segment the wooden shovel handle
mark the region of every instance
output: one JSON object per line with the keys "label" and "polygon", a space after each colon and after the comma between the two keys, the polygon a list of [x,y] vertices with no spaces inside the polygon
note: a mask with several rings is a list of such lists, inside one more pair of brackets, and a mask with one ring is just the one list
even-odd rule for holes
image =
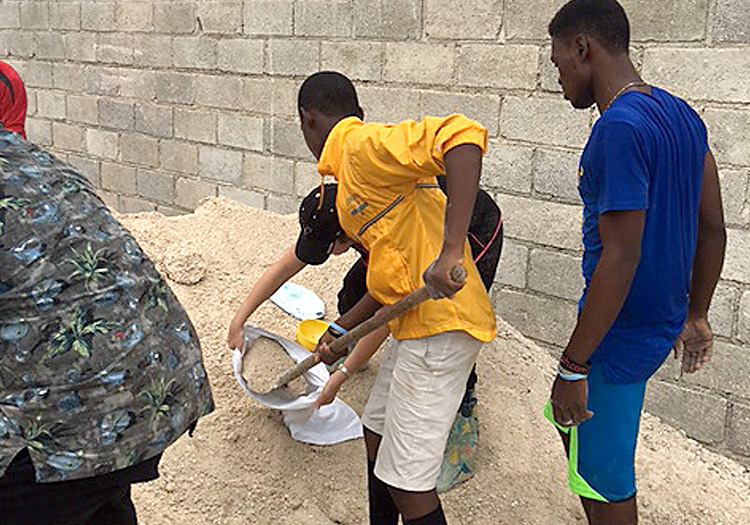
{"label": "wooden shovel handle", "polygon": [[[392,305],[381,308],[372,316],[329,344],[329,348],[335,353],[340,352],[366,335],[417,306],[431,297],[430,289],[426,286],[422,286]],[[319,354],[313,353],[302,361],[282,374],[277,381],[273,389],[282,387],[303,374],[319,362]],[[463,284],[467,276],[465,268],[459,266],[452,268],[451,277],[456,283]]]}

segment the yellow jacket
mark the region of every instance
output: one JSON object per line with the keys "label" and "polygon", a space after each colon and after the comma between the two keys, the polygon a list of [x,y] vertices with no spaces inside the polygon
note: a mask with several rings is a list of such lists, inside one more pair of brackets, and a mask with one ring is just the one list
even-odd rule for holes
{"label": "yellow jacket", "polygon": [[[443,153],[458,145],[475,144],[486,152],[486,130],[477,123],[461,115],[454,115],[446,118],[427,117],[421,122],[405,121],[395,125],[365,124],[356,117],[347,118],[337,123],[327,138],[317,167],[321,175],[333,175],[338,182],[337,207],[340,223],[347,235],[362,244],[369,252],[367,287],[372,296],[383,305],[392,304],[423,285],[422,274],[437,257],[442,247],[446,198],[437,185],[435,177],[444,173]],[[428,301],[390,323],[391,334],[397,339],[415,339],[449,331],[461,330],[484,342],[490,342],[496,335],[495,318],[490,301],[472,259],[467,242],[464,248],[464,265],[468,271],[466,286],[452,298]]]}

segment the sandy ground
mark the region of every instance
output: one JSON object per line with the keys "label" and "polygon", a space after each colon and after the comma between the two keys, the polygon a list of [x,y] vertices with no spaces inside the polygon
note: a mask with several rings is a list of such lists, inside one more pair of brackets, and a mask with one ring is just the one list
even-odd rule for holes
{"label": "sandy ground", "polygon": [[[193,438],[183,437],[165,453],[160,480],[135,487],[134,495],[141,523],[146,525],[201,524],[243,525],[251,524],[311,525],[367,523],[364,448],[362,439],[327,448],[294,442],[281,422],[280,413],[260,407],[239,390],[231,372],[231,355],[224,344],[228,322],[254,281],[297,238],[296,218],[251,209],[219,197],[205,202],[191,215],[168,218],[154,212],[121,217],[169,281],[197,327],[217,406],[216,412],[201,421]],[[585,523],[577,500],[566,489],[564,456],[556,433],[543,419],[540,412],[550,388],[554,363],[549,354],[500,321],[498,338],[481,352],[478,362],[479,386],[480,447],[477,476],[442,497],[450,524],[538,524]],[[643,421],[638,460],[641,523],[671,525],[750,524],[750,472],[738,463],[707,450],[655,418],[646,416]],[[336,290],[354,256],[349,254],[330,260],[324,267],[308,268],[294,280],[313,289],[325,300],[329,317],[334,315]],[[269,302],[251,316],[251,322],[290,339],[294,337],[295,321]],[[379,362],[376,354],[371,367],[345,384],[340,397],[361,413]]]}

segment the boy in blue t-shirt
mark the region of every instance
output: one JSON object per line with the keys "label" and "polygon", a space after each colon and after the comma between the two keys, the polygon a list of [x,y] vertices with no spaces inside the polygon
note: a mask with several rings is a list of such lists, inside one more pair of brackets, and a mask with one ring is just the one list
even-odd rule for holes
{"label": "boy in blue t-shirt", "polygon": [[701,368],[710,358],[713,336],[706,316],[723,263],[726,239],[716,163],[708,147],[706,129],[699,116],[684,101],[642,81],[628,56],[629,26],[624,10],[615,0],[571,0],[556,14],[549,27],[552,43],[552,61],[557,66],[565,97],[575,108],[584,109],[596,103],[601,113],[583,153],[579,169],[579,190],[584,206],[583,236],[584,252],[582,267],[586,285],[580,305],[578,322],[561,358],[546,414],[561,431],[568,455],[570,489],[580,496],[590,524],[637,524],[634,456],[646,382],[665,360],[672,348],[683,353],[682,370],[689,373]]}

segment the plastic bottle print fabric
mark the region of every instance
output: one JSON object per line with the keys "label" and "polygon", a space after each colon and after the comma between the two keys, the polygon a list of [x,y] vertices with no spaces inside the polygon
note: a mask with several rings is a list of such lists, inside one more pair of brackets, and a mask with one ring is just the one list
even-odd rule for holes
{"label": "plastic bottle print fabric", "polygon": [[181,305],[130,234],[111,215],[87,179],[70,166],[12,133],[0,131],[0,476],[23,446],[28,448],[40,482],[82,478],[122,469],[154,456],[183,434],[199,417],[213,411],[213,402],[195,330]]}
{"label": "plastic bottle print fabric", "polygon": [[466,392],[458,413],[450,431],[439,476],[435,486],[439,493],[445,492],[472,477],[476,470],[476,455],[479,438],[479,428],[476,410],[477,401],[475,396],[474,387],[470,387]]}

